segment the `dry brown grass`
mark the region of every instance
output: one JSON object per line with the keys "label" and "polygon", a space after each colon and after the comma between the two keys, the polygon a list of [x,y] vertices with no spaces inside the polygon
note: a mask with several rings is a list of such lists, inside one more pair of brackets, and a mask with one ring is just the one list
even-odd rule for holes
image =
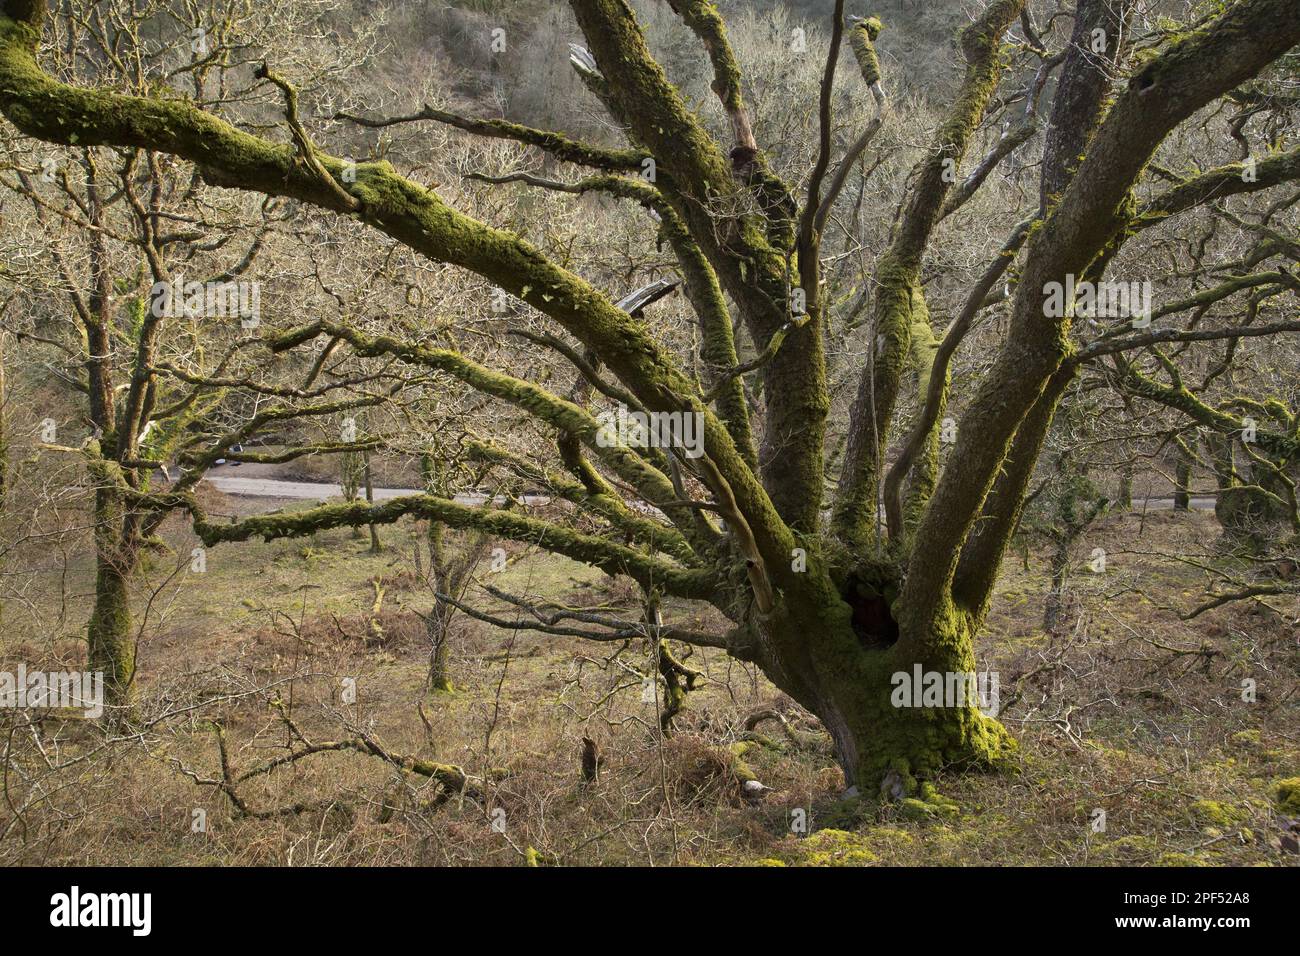
{"label": "dry brown grass", "polygon": [[[154,596],[156,611],[141,640],[141,718],[156,721],[138,735],[105,743],[102,728],[47,717],[31,728],[14,711],[0,714],[11,757],[7,800],[0,800],[0,863],[521,865],[534,849],[542,861],[584,865],[788,863],[977,864],[1286,864],[1296,861],[1280,843],[1287,823],[1269,799],[1274,780],[1298,774],[1296,609],[1238,605],[1186,622],[1175,613],[1202,592],[1203,574],[1159,554],[1190,553],[1214,537],[1211,515],[1108,518],[1083,548],[1103,546],[1110,556],[1106,575],[1077,571],[1072,581],[1073,625],[1056,636],[1040,631],[1044,564],[1009,561],[981,648],[981,662],[1001,672],[1004,718],[1022,743],[1017,770],[1003,775],[949,775],[937,783],[961,812],[913,820],[905,809],[842,802],[843,778],[810,720],[751,669],[712,651],[689,659],[706,677],[668,740],[659,735],[654,704],[641,702],[647,651],[493,628],[462,617],[454,641],[456,693],[430,695],[424,686],[426,589],[411,569],[409,528],[386,529],[387,551],[373,556],[344,530],[314,539],[215,550],[203,581],[182,580]],[[312,743],[364,736],[392,754],[458,765],[474,779],[471,794],[457,794],[371,754],[349,751],[313,754],[238,784],[244,815],[213,782],[221,778],[216,726],[225,734],[233,778],[300,748],[281,713]],[[636,594],[590,569],[537,553],[514,552],[515,562],[492,583],[581,607],[633,608]],[[46,632],[11,629],[2,640],[0,662],[77,664],[86,581],[81,568],[70,576],[64,625]],[[742,758],[771,790],[756,805],[743,799],[730,763],[747,714],[777,706],[798,722],[799,747],[768,722]],[[605,755],[600,778],[591,784],[580,777],[581,737],[595,738]],[[1243,676],[1257,679],[1256,703],[1239,699]],[[813,836],[791,834],[791,820],[806,815]],[[1091,813],[1106,810],[1106,832],[1092,832]],[[372,614],[376,578],[386,592],[381,612]],[[206,812],[207,832],[192,832],[196,809]],[[183,554],[186,532],[172,527],[173,542]],[[355,681],[357,701],[347,703],[345,679]],[[169,571],[160,557],[153,578]]]}

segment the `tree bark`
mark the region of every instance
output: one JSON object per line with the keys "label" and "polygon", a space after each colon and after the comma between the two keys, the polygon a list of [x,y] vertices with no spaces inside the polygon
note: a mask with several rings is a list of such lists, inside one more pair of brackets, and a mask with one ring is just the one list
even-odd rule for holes
{"label": "tree bark", "polygon": [[455,688],[450,669],[450,622],[452,608],[444,602],[435,600],[435,604],[429,616],[426,628],[431,648],[428,680],[431,690],[449,692]]}
{"label": "tree bark", "polygon": [[1131,510],[1133,505],[1133,490],[1134,468],[1133,461],[1123,463],[1117,482],[1115,498],[1116,502],[1116,508],[1125,511]]}
{"label": "tree bark", "polygon": [[1173,510],[1178,511],[1190,511],[1192,475],[1192,461],[1184,448],[1180,446],[1175,466],[1175,490],[1173,498]]}
{"label": "tree bark", "polygon": [[121,716],[131,706],[134,696],[135,654],[129,584],[136,560],[133,550],[122,541],[121,531],[123,516],[122,495],[115,487],[101,487],[96,493],[96,581],[94,605],[88,626],[88,668],[91,673],[103,672],[106,702],[116,716]]}
{"label": "tree bark", "polygon": [[1051,584],[1044,606],[1043,629],[1050,634],[1060,625],[1064,603],[1065,584],[1068,574],[1070,541],[1063,536],[1056,541],[1051,560]]}
{"label": "tree bark", "polygon": [[[374,492],[370,452],[363,452],[365,496],[368,504],[373,505],[374,501]],[[382,552],[383,548],[375,523],[369,523],[370,552],[376,554]]]}
{"label": "tree bark", "polygon": [[[758,664],[775,684],[820,719],[831,736],[848,787],[856,786],[863,796],[877,798],[887,778],[902,789],[887,795],[898,796],[913,792],[917,780],[935,776],[943,767],[993,768],[1015,750],[1015,743],[998,720],[984,716],[972,701],[953,701],[954,706],[895,706],[896,684],[904,678],[911,682],[916,674],[973,675],[975,671],[974,637],[981,621],[950,603],[941,608],[927,608],[894,621],[886,601],[877,603],[874,631],[865,623],[872,618],[835,593],[830,580],[819,580],[813,567],[798,594],[785,587],[786,599],[756,636],[754,651]],[[897,602],[892,610],[907,610]]]}

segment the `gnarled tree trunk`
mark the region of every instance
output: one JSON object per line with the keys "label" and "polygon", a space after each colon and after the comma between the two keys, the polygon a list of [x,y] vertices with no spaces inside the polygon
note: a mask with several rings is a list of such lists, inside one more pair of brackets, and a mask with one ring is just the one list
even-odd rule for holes
{"label": "gnarled tree trunk", "polygon": [[[894,622],[886,606],[860,607],[855,627],[855,608],[838,599],[820,607],[793,608],[766,623],[759,640],[759,661],[772,682],[817,715],[831,735],[847,785],[875,798],[887,779],[902,787],[898,794],[911,792],[916,779],[931,777],[944,767],[992,769],[1016,749],[1012,737],[997,720],[982,713],[975,691],[976,665],[973,641],[979,627],[975,617],[950,605],[944,609],[925,609]],[[921,697],[921,686],[914,683],[919,670],[920,675],[941,675],[946,686],[950,675],[962,675],[967,692],[946,698],[938,705]],[[881,615],[882,633],[867,633],[861,625],[871,611]]]}

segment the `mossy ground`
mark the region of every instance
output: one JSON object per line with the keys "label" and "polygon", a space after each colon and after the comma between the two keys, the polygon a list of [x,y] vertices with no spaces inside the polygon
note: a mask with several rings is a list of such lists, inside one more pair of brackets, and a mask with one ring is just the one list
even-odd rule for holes
{"label": "mossy ground", "polygon": [[[998,774],[949,772],[899,804],[841,799],[844,781],[815,725],[750,668],[715,652],[697,652],[684,661],[705,676],[688,696],[676,737],[660,740],[654,703],[643,702],[644,648],[633,646],[616,662],[616,647],[461,621],[455,638],[452,693],[429,693],[424,686],[427,654],[420,617],[430,599],[412,571],[413,526],[383,528],[385,550],[376,556],[346,529],[303,539],[212,548],[203,578],[176,574],[176,556],[154,556],[148,586],[136,587],[137,623],[150,607],[139,650],[141,710],[148,715],[219,696],[194,715],[175,715],[137,743],[43,780],[48,797],[23,804],[21,822],[0,807],[0,860],[6,863],[523,864],[868,865],[1293,865],[1283,840],[1297,809],[1296,637],[1291,616],[1242,605],[1186,622],[1155,605],[1191,601],[1202,592],[1200,574],[1154,553],[1192,553],[1215,535],[1212,516],[1161,514],[1108,519],[1083,547],[1071,591],[1071,631],[1051,637],[1040,630],[1046,563],[1035,554],[1028,572],[1009,560],[979,650],[979,663],[1001,672],[1002,719],[1021,744],[1009,770]],[[288,734],[267,701],[291,701],[296,724],[316,741],[363,731],[394,751],[460,765],[473,775],[505,771],[485,786],[488,806],[436,799],[430,782],[358,753],[321,754],[243,784],[244,798],[256,811],[327,800],[329,805],[269,820],[235,819],[225,797],[178,772],[181,765],[208,779],[219,773],[211,717],[222,721],[237,772],[284,754]],[[78,555],[64,589],[52,574],[35,578],[30,604],[6,605],[0,662],[76,666],[83,657],[90,563]],[[510,593],[537,593],[573,606],[634,613],[636,590],[576,563],[511,546],[512,564],[489,582]],[[744,716],[766,707],[786,714],[794,740],[774,721],[763,722],[742,753],[744,768],[770,788],[756,802],[744,798],[735,769]],[[67,757],[83,752],[96,738],[85,726],[44,722]],[[581,780],[582,736],[597,740],[605,757],[597,782]],[[1089,575],[1086,555],[1096,545],[1110,554],[1106,575]],[[188,555],[191,538],[177,523],[165,530],[178,554]],[[1257,679],[1256,701],[1241,701],[1240,681]],[[493,831],[488,809],[505,810],[506,833]],[[479,596],[477,602],[510,619],[518,612]],[[357,681],[355,705],[340,695],[344,677]],[[195,809],[207,811],[208,832],[192,832]],[[709,611],[692,621],[699,629],[721,626]],[[382,610],[373,615],[376,577],[385,591]],[[30,770],[37,755],[18,751]],[[674,621],[689,609],[669,605]],[[212,500],[214,512],[237,504]]]}

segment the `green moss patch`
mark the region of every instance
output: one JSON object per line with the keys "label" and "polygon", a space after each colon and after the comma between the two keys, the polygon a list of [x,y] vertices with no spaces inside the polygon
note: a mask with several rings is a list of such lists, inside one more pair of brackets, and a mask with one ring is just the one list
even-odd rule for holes
{"label": "green moss patch", "polygon": [[1300,777],[1291,777],[1277,782],[1274,791],[1274,796],[1278,806],[1282,811],[1293,814],[1300,814]]}

